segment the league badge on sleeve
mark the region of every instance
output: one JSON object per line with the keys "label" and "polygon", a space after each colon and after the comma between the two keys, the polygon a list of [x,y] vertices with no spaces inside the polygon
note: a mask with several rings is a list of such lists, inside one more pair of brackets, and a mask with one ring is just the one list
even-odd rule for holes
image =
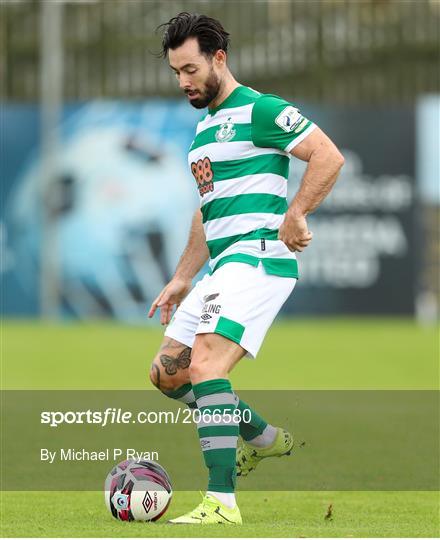
{"label": "league badge on sleeve", "polygon": [[299,110],[292,106],[288,106],[276,117],[275,122],[280,128],[289,133],[293,131],[304,118],[299,111]]}

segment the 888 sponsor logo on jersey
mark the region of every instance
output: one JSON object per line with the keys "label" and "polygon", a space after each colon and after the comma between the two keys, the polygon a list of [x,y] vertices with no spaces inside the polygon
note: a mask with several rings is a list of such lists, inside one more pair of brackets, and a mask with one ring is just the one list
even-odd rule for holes
{"label": "888 sponsor logo on jersey", "polygon": [[213,175],[212,165],[210,159],[206,157],[195,162],[191,162],[191,171],[197,183],[200,196],[203,197],[206,193],[214,191]]}

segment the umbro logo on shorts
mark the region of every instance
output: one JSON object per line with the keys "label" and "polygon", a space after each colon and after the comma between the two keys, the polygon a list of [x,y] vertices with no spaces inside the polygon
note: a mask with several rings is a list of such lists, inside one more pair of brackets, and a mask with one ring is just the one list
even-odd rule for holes
{"label": "umbro logo on shorts", "polygon": [[212,318],[212,316],[206,313],[205,312],[202,316],[201,314],[201,319],[204,321],[206,321]]}

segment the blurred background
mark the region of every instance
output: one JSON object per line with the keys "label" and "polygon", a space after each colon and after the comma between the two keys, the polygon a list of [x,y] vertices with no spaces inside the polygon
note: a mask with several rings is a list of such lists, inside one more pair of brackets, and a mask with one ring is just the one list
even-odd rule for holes
{"label": "blurred background", "polygon": [[[335,190],[309,221],[315,240],[299,258],[301,279],[284,309],[285,315],[393,315],[413,317],[422,322],[437,321],[439,310],[439,217],[440,213],[439,170],[440,85],[439,80],[440,4],[437,0],[196,1],[116,0],[36,1],[1,1],[1,204],[0,227],[3,316],[84,319],[106,318],[146,325],[146,309],[173,273],[187,238],[191,216],[198,203],[195,186],[185,159],[201,112],[193,109],[181,95],[167,62],[154,56],[161,46],[156,27],[181,11],[204,13],[220,19],[232,36],[229,64],[237,80],[262,92],[278,94],[294,103],[332,137],[347,160]],[[289,198],[295,194],[306,165],[293,158],[289,183]]]}

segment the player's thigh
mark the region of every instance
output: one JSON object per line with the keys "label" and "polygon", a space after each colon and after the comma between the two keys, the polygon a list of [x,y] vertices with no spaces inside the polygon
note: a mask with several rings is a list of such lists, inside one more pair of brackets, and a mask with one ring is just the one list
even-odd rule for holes
{"label": "player's thigh", "polygon": [[273,321],[284,303],[292,292],[297,279],[268,274],[261,264],[257,267],[242,263],[231,262],[223,266],[213,274],[202,311],[196,335],[211,334],[218,334],[240,346],[247,352],[247,356],[256,357],[266,334]]}
{"label": "player's thigh", "polygon": [[204,333],[196,335],[192,353],[192,360],[190,368],[190,376],[193,383],[200,382],[209,378],[225,378],[232,369],[247,352],[243,347],[231,340],[221,335],[214,333]]}
{"label": "player's thigh", "polygon": [[192,348],[172,338],[165,336],[159,350],[152,363],[150,371],[150,380],[158,389],[165,393],[173,391],[190,381],[189,372],[189,368],[191,361],[191,356]]}

